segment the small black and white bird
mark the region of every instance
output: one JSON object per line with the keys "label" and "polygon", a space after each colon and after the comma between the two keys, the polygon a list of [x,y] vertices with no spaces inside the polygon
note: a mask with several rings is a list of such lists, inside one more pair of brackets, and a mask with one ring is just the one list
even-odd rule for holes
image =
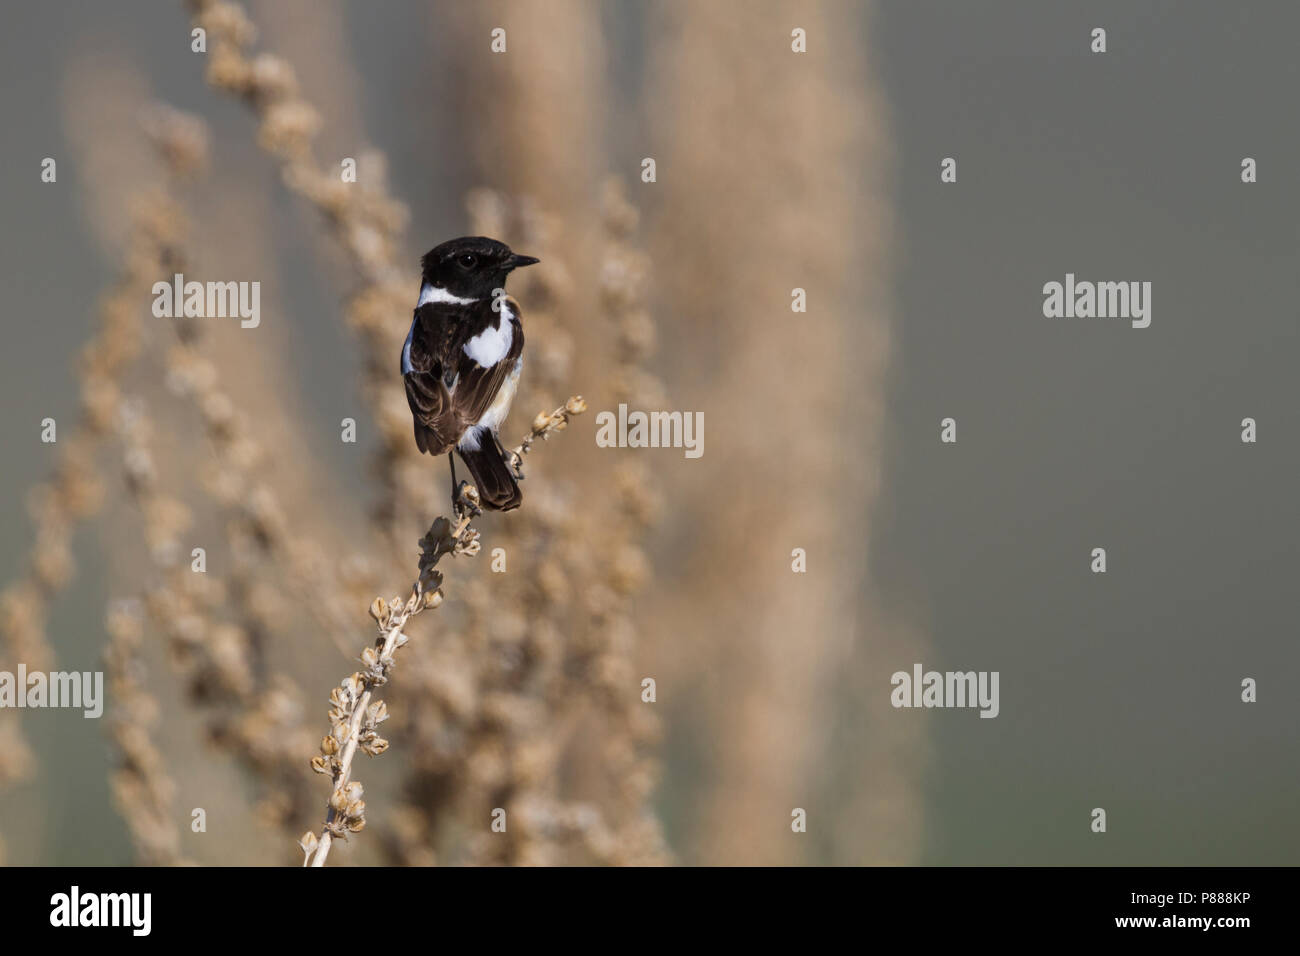
{"label": "small black and white bird", "polygon": [[442,243],[422,257],[422,284],[412,323],[401,353],[401,369],[414,422],[415,441],[421,452],[449,455],[455,494],[454,447],[471,473],[483,505],[496,511],[518,508],[523,497],[496,434],[510,410],[521,372],[524,341],[518,304],[505,295],[504,285],[511,270],[539,262],[536,258],[514,254],[505,243],[486,237],[463,237]]}

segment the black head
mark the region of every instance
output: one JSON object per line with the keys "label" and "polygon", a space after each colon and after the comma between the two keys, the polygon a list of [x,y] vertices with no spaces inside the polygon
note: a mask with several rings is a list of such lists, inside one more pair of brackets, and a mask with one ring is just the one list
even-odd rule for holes
{"label": "black head", "polygon": [[503,288],[508,275],[513,269],[539,262],[536,258],[517,255],[504,243],[487,237],[463,237],[445,242],[435,247],[421,259],[423,282],[459,297],[480,299],[491,296],[494,289]]}

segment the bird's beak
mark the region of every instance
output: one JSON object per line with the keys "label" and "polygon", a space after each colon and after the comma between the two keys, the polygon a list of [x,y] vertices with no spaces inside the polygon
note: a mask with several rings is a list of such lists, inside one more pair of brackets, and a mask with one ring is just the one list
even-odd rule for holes
{"label": "bird's beak", "polygon": [[518,268],[538,263],[540,260],[534,257],[515,254],[508,259],[506,263],[508,270],[512,270]]}

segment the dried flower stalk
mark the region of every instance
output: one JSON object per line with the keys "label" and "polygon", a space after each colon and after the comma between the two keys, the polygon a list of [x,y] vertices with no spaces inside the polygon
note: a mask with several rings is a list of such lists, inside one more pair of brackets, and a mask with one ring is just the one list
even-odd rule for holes
{"label": "dried flower stalk", "polygon": [[[309,830],[299,842],[305,854],[303,866],[323,867],[334,840],[366,827],[363,785],[352,778],[353,761],[358,748],[375,757],[388,749],[388,742],[378,734],[377,726],[388,718],[386,702],[373,700],[375,689],[387,683],[398,649],[409,641],[402,629],[417,613],[441,606],[443,575],[435,567],[444,555],[474,556],[482,549],[478,533],[470,523],[479,512],[477,489],[463,482],[453,503],[456,521],[440,515],[421,540],[417,577],[405,601],[399,596],[387,601],[378,596],[369,608],[380,632],[373,647],[364,648],[360,657],[365,669],[353,673],[330,693],[330,732],[322,741],[319,755],[310,762],[314,771],[331,776],[333,784],[326,819],[319,837]],[[582,396],[574,396],[553,412],[538,414],[530,432],[508,456],[518,478],[523,479],[522,461],[536,439],[546,440],[552,432],[564,430],[570,418],[587,410]]]}
{"label": "dried flower stalk", "polygon": [[115,805],[129,829],[143,864],[153,866],[187,864],[180,847],[180,833],[174,803],[176,784],[166,769],[165,757],[150,733],[160,716],[158,700],[144,687],[145,668],[140,651],[143,637],[143,611],[138,601],[111,601],[105,617],[109,640],[104,657],[113,711],[108,730],[121,755],[123,763],[110,774],[110,785]]}
{"label": "dried flower stalk", "polygon": [[301,94],[296,73],[285,59],[267,52],[251,53],[257,32],[242,6],[230,0],[191,0],[195,24],[207,30],[211,47],[207,80],[214,88],[240,97],[259,119],[258,144],[278,162],[285,186],[318,211],[362,281],[345,306],[348,325],[358,334],[362,353],[362,393],[384,439],[375,473],[383,484],[374,515],[390,546],[401,540],[406,514],[425,514],[437,507],[437,498],[410,437],[410,415],[400,391],[391,389],[391,356],[399,352],[405,331],[390,319],[410,311],[414,275],[398,257],[409,210],[389,194],[381,176],[373,176],[364,187],[342,182],[337,171],[318,162],[312,141],[321,123],[317,109]]}
{"label": "dried flower stalk", "polygon": [[[135,198],[122,275],[98,305],[99,329],[82,351],[78,371],[81,387],[81,413],[79,421],[65,435],[60,425],[59,458],[52,477],[32,490],[28,506],[35,526],[34,540],[22,575],[0,592],[0,628],[7,660],[24,663],[33,670],[46,670],[55,657],[44,632],[48,609],[75,573],[71,542],[78,523],[93,517],[103,503],[103,487],[95,473],[95,456],[103,440],[109,435],[121,401],[120,384],[140,348],[139,302],[157,276],[160,252],[171,240],[175,225],[153,194]],[[0,715],[0,736],[7,742],[0,749],[0,785],[24,778],[33,763],[15,714]]]}

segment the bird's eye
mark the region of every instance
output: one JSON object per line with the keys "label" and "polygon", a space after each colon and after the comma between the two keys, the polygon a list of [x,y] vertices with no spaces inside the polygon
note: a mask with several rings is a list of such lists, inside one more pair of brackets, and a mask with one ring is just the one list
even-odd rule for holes
{"label": "bird's eye", "polygon": [[457,257],[457,263],[461,268],[466,270],[474,268],[477,264],[478,260],[474,254],[466,253]]}

